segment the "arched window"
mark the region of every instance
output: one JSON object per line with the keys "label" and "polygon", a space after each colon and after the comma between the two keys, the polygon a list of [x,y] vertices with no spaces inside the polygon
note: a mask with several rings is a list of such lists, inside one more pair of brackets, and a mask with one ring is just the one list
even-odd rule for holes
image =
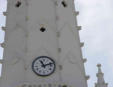
{"label": "arched window", "polygon": [[19,8],[21,5],[22,4],[21,1],[17,1],[15,5],[15,7]]}
{"label": "arched window", "polygon": [[45,32],[46,30],[46,28],[42,27],[40,29],[41,32]]}
{"label": "arched window", "polygon": [[62,0],[64,1],[61,2],[64,7],[67,7],[67,5],[66,1]]}

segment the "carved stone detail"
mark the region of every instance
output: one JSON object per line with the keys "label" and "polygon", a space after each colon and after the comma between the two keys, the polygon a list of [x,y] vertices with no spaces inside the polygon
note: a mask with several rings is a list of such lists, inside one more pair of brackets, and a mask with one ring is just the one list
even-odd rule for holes
{"label": "carved stone detail", "polygon": [[77,30],[81,31],[79,30],[81,30],[81,26],[77,26]]}
{"label": "carved stone detail", "polygon": [[83,47],[84,45],[84,43],[82,41],[80,44],[80,47]]}
{"label": "carved stone detail", "polygon": [[75,14],[76,16],[79,15],[79,11],[75,11]]}

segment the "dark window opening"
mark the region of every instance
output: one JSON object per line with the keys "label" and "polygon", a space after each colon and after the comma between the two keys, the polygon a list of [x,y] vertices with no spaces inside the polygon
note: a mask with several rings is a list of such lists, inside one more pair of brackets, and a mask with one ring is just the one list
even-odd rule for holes
{"label": "dark window opening", "polygon": [[15,6],[17,7],[20,7],[22,3],[19,1],[18,0]]}
{"label": "dark window opening", "polygon": [[43,27],[41,27],[40,30],[41,32],[45,32],[47,30]]}
{"label": "dark window opening", "polygon": [[62,87],[67,87],[67,85],[63,85]]}
{"label": "dark window opening", "polygon": [[62,5],[65,7],[67,7],[67,3],[64,1],[62,1]]}

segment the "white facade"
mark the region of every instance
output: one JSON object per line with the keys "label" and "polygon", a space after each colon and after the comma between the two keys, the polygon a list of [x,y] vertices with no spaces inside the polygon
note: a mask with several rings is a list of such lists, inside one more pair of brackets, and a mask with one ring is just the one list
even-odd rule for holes
{"label": "white facade", "polygon": [[[2,76],[0,80],[0,87],[27,87],[25,84],[32,85],[28,87],[37,87],[41,85],[46,87],[47,84],[52,85],[56,86],[62,84],[73,87],[87,87],[87,76],[85,76],[84,64],[84,60],[82,57],[81,48],[83,45],[83,43],[80,43],[79,37],[79,33],[80,28],[77,24],[76,16],[79,12],[75,12],[74,5],[74,1],[72,0],[64,0],[66,1],[60,0],[8,0],[7,17],[6,24],[5,37],[5,41],[3,46],[4,48],[4,56],[2,72]],[[52,75],[45,77],[37,76],[32,70],[32,63],[38,56],[46,56],[50,57],[54,60],[56,64],[56,68],[54,73]],[[42,30],[40,29],[43,28]],[[23,85],[25,86],[20,86]]]}

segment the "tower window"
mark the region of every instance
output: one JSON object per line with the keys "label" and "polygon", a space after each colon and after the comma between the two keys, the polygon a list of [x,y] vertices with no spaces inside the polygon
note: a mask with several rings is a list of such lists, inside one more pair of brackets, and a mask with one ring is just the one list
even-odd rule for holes
{"label": "tower window", "polygon": [[15,5],[17,8],[21,6],[22,3],[19,1],[17,1],[17,3]]}
{"label": "tower window", "polygon": [[41,32],[45,32],[46,30],[46,28],[42,27],[40,29]]}
{"label": "tower window", "polygon": [[67,3],[63,0],[62,3],[63,6],[66,7],[67,7]]}
{"label": "tower window", "polygon": [[67,85],[63,85],[62,87],[67,87]]}

